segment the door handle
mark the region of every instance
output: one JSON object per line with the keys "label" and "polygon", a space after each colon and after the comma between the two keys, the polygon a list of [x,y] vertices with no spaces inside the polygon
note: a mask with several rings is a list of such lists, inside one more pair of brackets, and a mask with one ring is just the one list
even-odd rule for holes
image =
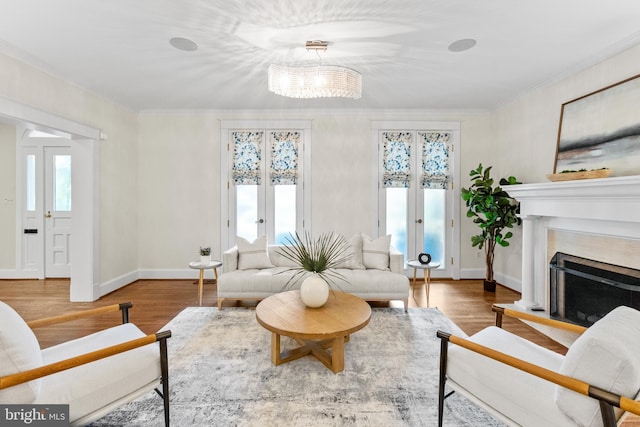
{"label": "door handle", "polygon": [[416,223],[420,224],[424,221],[422,219],[418,219],[417,218]]}
{"label": "door handle", "polygon": [[261,224],[264,223],[264,219],[260,219],[254,223],[259,224],[257,223]]}
{"label": "door handle", "polygon": [[46,219],[51,218],[51,216],[52,216],[50,211],[49,211],[44,215]]}

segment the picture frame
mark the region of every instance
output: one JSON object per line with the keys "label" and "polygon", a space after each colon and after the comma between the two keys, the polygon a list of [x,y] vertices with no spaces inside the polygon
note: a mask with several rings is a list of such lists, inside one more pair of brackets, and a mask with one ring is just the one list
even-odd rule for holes
{"label": "picture frame", "polygon": [[640,169],[640,74],[562,104],[558,133],[554,173],[570,171],[599,170],[605,168],[612,170],[611,176],[639,175]]}

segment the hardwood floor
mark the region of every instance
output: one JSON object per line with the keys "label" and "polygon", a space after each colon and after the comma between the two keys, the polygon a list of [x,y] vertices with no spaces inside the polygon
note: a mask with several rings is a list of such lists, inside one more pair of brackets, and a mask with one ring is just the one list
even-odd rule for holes
{"label": "hardwood floor", "polygon": [[[140,280],[105,296],[93,303],[69,302],[69,280],[49,280],[0,280],[0,300],[10,305],[28,321],[79,310],[130,301],[135,304],[130,313],[130,320],[146,333],[155,333],[186,307],[198,305],[197,286],[192,280]],[[495,319],[490,307],[494,303],[511,303],[520,298],[520,294],[499,285],[495,293],[484,292],[481,280],[441,280],[433,279],[431,285],[429,306],[438,308],[468,334],[472,334],[489,325],[494,324]],[[119,313],[113,313],[97,319],[82,320],[35,330],[36,335],[43,348],[99,330],[119,322]],[[515,319],[504,319],[504,328],[550,349],[564,354],[567,349],[527,325]],[[419,282],[412,286],[412,296],[409,301],[409,307],[427,307],[425,285]],[[204,284],[203,306],[217,306],[217,299],[214,284]],[[225,307],[236,306],[251,308],[256,304],[252,302],[229,304],[225,301]],[[402,302],[391,302],[392,306],[401,308]],[[375,308],[386,304],[371,303]]]}

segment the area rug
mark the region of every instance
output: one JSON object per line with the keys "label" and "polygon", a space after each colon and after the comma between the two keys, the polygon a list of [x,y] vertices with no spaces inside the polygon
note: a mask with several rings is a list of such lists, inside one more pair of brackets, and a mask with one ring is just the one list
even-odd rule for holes
{"label": "area rug", "polygon": [[[345,370],[335,375],[315,358],[309,356],[278,366],[271,365],[270,356],[270,333],[257,323],[254,310],[242,308],[229,308],[219,311],[215,308],[186,308],[163,329],[171,329],[173,335],[169,342],[171,421],[173,426],[295,426],[308,427],[331,426],[436,426],[439,342],[435,335],[438,328],[460,334],[460,329],[435,308],[419,309],[374,308],[369,325],[352,335],[345,347]],[[95,422],[93,426],[163,426],[162,400],[153,392]],[[444,426],[502,426],[499,422],[457,393],[446,400]],[[282,342],[283,349],[298,345],[284,336]]]}

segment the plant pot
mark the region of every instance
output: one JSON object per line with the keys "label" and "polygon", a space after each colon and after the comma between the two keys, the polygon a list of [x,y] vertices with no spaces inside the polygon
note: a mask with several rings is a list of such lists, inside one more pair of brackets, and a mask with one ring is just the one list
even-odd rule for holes
{"label": "plant pot", "polygon": [[493,292],[495,292],[496,288],[496,282],[495,280],[493,281],[484,280],[484,291]]}
{"label": "plant pot", "polygon": [[316,308],[323,306],[328,299],[329,293],[329,287],[325,280],[315,274],[308,277],[302,282],[300,289],[300,296],[303,302],[307,307]]}
{"label": "plant pot", "polygon": [[209,265],[211,262],[211,255],[201,255],[200,264],[203,265]]}

